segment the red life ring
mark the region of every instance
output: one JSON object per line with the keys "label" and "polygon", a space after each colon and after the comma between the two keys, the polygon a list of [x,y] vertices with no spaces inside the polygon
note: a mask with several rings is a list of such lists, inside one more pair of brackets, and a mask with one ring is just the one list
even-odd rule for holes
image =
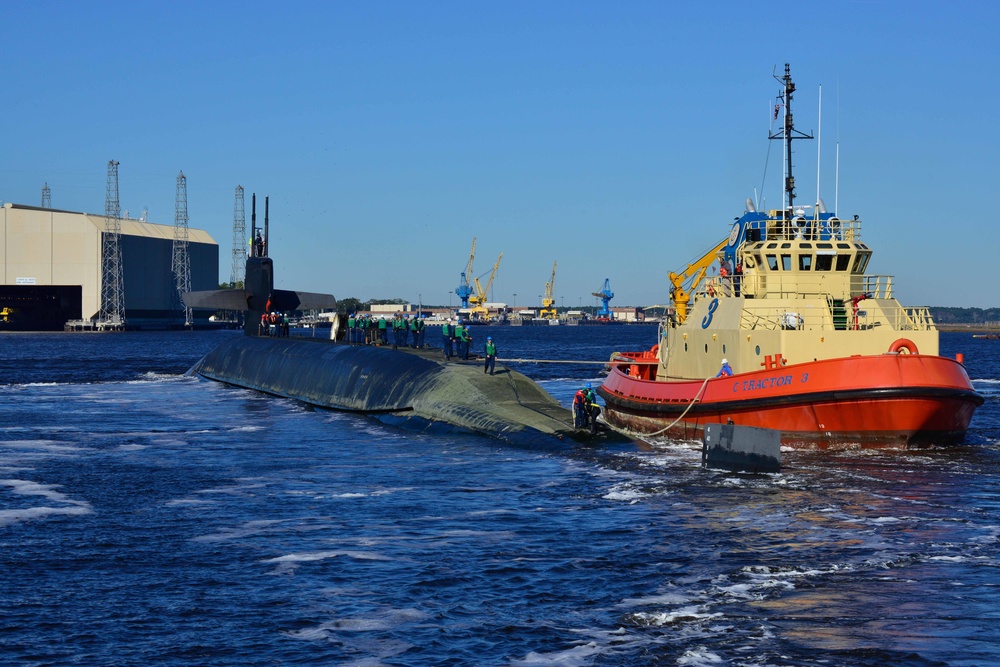
{"label": "red life ring", "polygon": [[658,344],[654,344],[650,350],[650,352],[653,356],[657,356],[658,354],[659,346]]}
{"label": "red life ring", "polygon": [[910,340],[905,338],[901,338],[892,343],[889,348],[889,353],[899,353],[904,350],[910,354],[919,354],[916,345]]}

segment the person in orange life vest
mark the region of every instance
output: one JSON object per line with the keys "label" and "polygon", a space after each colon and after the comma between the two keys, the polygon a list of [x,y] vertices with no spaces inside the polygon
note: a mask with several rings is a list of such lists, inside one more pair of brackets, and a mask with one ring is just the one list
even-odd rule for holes
{"label": "person in orange life vest", "polygon": [[730,288],[732,283],[731,272],[732,274],[730,262],[726,259],[723,258],[719,272],[721,289],[724,296],[730,296],[732,292]]}
{"label": "person in orange life vest", "polygon": [[573,401],[573,406],[575,422],[574,423],[575,428],[584,428],[586,425],[586,395],[584,389],[580,389],[575,393]]}
{"label": "person in orange life vest", "polygon": [[728,359],[722,358],[722,366],[719,372],[716,377],[726,377],[731,376],[734,374],[733,370],[728,363]]}

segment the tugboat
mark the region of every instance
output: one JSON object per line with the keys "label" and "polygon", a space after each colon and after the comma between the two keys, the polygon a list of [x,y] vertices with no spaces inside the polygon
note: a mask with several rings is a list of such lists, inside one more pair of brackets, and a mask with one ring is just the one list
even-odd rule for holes
{"label": "tugboat", "polygon": [[[954,359],[939,356],[939,334],[927,307],[904,307],[894,298],[892,276],[866,274],[873,250],[862,240],[862,224],[857,215],[842,220],[819,200],[813,208],[795,204],[791,141],[813,137],[795,130],[790,109],[794,86],[787,63],[775,112],[784,107],[784,126],[768,138],[783,140],[785,152],[784,207],[761,213],[748,198],[745,211],[724,240],[680,273],[670,273],[673,313],[660,327],[658,343],[648,350],[613,354],[609,376],[598,391],[606,403],[604,419],[613,427],[633,435],[698,438],[708,422],[779,429],[783,446],[815,448],[901,448],[962,443],[975,410],[985,399],[973,389],[960,354]],[[705,277],[712,266],[719,266],[718,276]]]}

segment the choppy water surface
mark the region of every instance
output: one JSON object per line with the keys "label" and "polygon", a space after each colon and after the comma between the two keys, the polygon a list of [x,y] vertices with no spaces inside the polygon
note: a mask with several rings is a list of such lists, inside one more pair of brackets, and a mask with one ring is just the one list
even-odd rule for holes
{"label": "choppy water surface", "polygon": [[[986,397],[964,447],[949,450],[835,454],[786,452],[780,475],[741,475],[702,470],[697,444],[661,441],[648,450],[551,454],[508,447],[476,435],[421,435],[386,426],[370,418],[324,411],[181,375],[202,354],[231,332],[162,334],[0,335],[0,663],[27,665],[948,665],[1000,665],[1000,343],[943,333],[942,353],[964,352],[973,383]],[[611,351],[653,344],[652,327],[507,328],[491,329],[503,356],[605,360]],[[599,381],[597,367],[582,365],[519,365],[566,404],[581,381]]]}

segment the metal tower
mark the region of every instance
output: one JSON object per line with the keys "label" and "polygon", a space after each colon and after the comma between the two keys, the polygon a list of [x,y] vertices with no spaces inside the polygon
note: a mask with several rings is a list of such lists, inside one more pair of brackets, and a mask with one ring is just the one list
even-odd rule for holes
{"label": "metal tower", "polygon": [[46,181],[43,185],[41,196],[41,208],[47,209],[51,209],[51,191]]}
{"label": "metal tower", "polygon": [[120,329],[124,327],[125,319],[122,257],[120,241],[121,231],[121,215],[119,201],[118,174],[119,162],[112,160],[108,161],[105,215],[105,228],[102,245],[102,291],[101,308],[98,318],[98,329]]}
{"label": "metal tower", "polygon": [[187,198],[186,178],[181,171],[176,180],[175,220],[172,260],[172,269],[179,299],[184,309],[184,325],[189,327],[192,323],[192,309],[184,306],[183,297],[184,293],[191,292]]}
{"label": "metal tower", "polygon": [[245,279],[245,270],[247,251],[247,244],[245,224],[244,187],[238,185],[235,190],[232,254],[232,264],[230,284],[230,288],[236,288],[238,283],[242,284]]}

